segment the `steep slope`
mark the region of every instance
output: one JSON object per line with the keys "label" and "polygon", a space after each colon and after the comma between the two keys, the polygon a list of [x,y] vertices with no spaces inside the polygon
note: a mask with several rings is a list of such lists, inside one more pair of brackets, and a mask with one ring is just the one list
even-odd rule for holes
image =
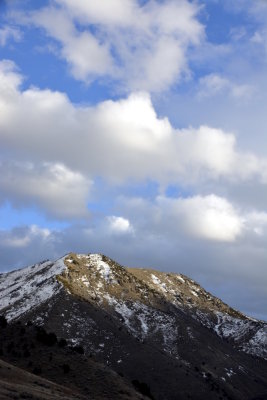
{"label": "steep slope", "polygon": [[[81,399],[108,400],[114,399],[121,400],[146,400],[147,398],[136,391],[133,385],[106,366],[98,362],[94,358],[84,356],[80,347],[67,346],[66,341],[46,332],[43,327],[36,327],[29,323],[23,326],[19,321],[12,324],[4,325],[1,318],[0,352],[2,360],[0,360],[0,378],[2,393],[0,388],[0,399],[15,397],[8,397],[9,392],[18,393],[18,398],[35,399],[73,399],[77,400]],[[46,377],[46,381],[40,379]],[[3,361],[8,361],[8,365]]]}
{"label": "steep slope", "polygon": [[151,392],[155,399],[177,399],[192,398],[196,399],[213,398],[251,399],[256,396],[267,393],[267,374],[266,323],[253,320],[234,310],[207,292],[196,283],[183,275],[161,272],[154,270],[125,268],[105,256],[96,254],[80,255],[70,254],[54,263],[46,262],[25,269],[0,276],[0,308],[10,321],[20,319],[23,323],[30,319],[35,323],[67,339],[70,344],[83,346],[87,355],[91,355],[138,385],[144,383],[151,388]]}
{"label": "steep slope", "polygon": [[47,261],[42,262],[35,265],[31,266],[5,274],[0,274],[0,309],[6,316],[8,320],[13,320],[33,309],[36,306],[45,302],[62,290],[62,286],[58,282],[56,278],[57,275],[62,273],[66,268],[63,257],[55,262]]}

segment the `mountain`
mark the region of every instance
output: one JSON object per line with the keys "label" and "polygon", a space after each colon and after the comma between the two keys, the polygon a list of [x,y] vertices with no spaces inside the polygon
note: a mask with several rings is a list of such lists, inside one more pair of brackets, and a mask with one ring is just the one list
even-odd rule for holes
{"label": "mountain", "polygon": [[58,339],[54,333],[48,333],[43,327],[35,326],[29,322],[25,325],[18,321],[1,327],[0,348],[1,355],[4,360],[0,360],[0,399],[31,399],[40,400],[49,399],[84,400],[89,399],[100,400],[104,399],[133,400],[144,400],[148,398],[137,392],[135,388],[125,379],[105,365],[98,362],[95,358],[84,356],[82,346],[68,346],[66,341],[62,338]]}
{"label": "mountain", "polygon": [[[97,393],[102,398],[118,398],[119,394],[112,394],[112,379],[116,379],[121,388],[121,396],[142,396],[156,400],[197,399],[234,399],[238,400],[267,399],[267,323],[252,319],[233,309],[206,291],[194,281],[183,275],[148,269],[126,268],[107,257],[99,254],[84,255],[71,253],[55,262],[47,261],[19,270],[0,275],[0,312],[10,321],[2,342],[4,360],[32,373],[34,369],[27,357],[11,355],[5,350],[6,343],[12,341],[19,347],[18,332],[20,323],[26,330],[27,340],[33,343],[40,335],[38,329],[56,337],[57,343],[53,348],[53,360],[72,360],[72,365],[87,363],[86,369],[96,376],[95,371],[101,370],[105,380],[105,393]],[[91,393],[85,382],[76,382],[77,378],[67,379],[64,373],[53,374],[53,369],[44,368],[41,377],[94,398],[100,381],[91,382]],[[39,341],[32,356],[36,364],[40,345]],[[59,348],[60,338],[65,338],[67,345],[63,348]],[[42,354],[46,354],[46,343],[44,347]],[[75,347],[85,354],[78,354]],[[84,361],[79,361],[78,357],[83,357]]]}

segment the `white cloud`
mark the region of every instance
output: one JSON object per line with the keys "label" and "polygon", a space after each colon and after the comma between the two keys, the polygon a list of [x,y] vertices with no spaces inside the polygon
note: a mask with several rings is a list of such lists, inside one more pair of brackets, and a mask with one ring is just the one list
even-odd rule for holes
{"label": "white cloud", "polygon": [[123,217],[111,216],[107,217],[107,218],[109,226],[109,229],[116,234],[122,234],[132,232],[133,230],[129,220]]}
{"label": "white cloud", "polygon": [[4,27],[0,28],[0,46],[5,46],[9,40],[9,39],[13,39],[14,41],[18,42],[21,40],[22,36],[22,34],[20,30],[19,29],[8,26],[2,26]]}
{"label": "white cloud", "polygon": [[[77,0],[75,4],[70,0],[55,0],[59,5],[66,6],[73,16],[84,23],[105,24],[118,26],[127,26],[132,24],[135,12],[139,15],[139,9],[138,5],[135,1],[129,0],[103,0],[100,2]],[[137,21],[138,19],[136,14]]]}
{"label": "white cloud", "polygon": [[87,30],[81,32],[76,29],[68,14],[60,11],[54,8],[46,8],[45,11],[37,12],[35,13],[34,18],[35,24],[45,29],[48,35],[51,36],[61,43],[60,56],[66,60],[69,63],[71,72],[76,79],[87,81],[93,79],[98,75],[103,75],[109,73],[112,67],[112,61],[107,44],[103,45]]}
{"label": "white cloud", "polygon": [[1,60],[0,63],[0,80],[1,94],[2,92],[1,99],[1,107],[5,106],[3,101],[5,97],[7,99],[10,101],[15,100],[15,95],[16,97],[18,93],[17,91],[23,80],[22,76],[19,73],[15,63],[13,61],[9,60]]}
{"label": "white cloud", "polygon": [[[204,196],[198,195],[185,198],[181,197],[173,198],[162,195],[157,197],[154,202],[138,198],[121,198],[121,206],[126,216],[135,221],[136,236],[142,232],[142,235],[154,235],[163,239],[161,240],[169,240],[178,243],[185,240],[203,240],[209,242],[215,242],[228,243],[235,242],[241,238],[245,230],[245,215],[234,206],[225,198],[212,194]],[[145,220],[142,215],[146,216]]]}
{"label": "white cloud", "polygon": [[87,177],[101,176],[106,179],[123,182],[133,179],[140,181],[151,179],[163,184],[186,182],[194,183],[213,180],[223,177],[229,180],[256,180],[263,183],[267,181],[267,160],[250,153],[238,151],[235,136],[222,130],[204,126],[179,130],[172,127],[168,119],[158,117],[153,107],[150,97],[145,93],[135,93],[124,99],[113,101],[105,101],[93,107],[74,106],[64,94],[47,90],[40,90],[36,88],[21,91],[18,86],[22,78],[11,68],[12,64],[5,61],[0,67],[0,137],[2,149],[8,151],[10,155],[22,162],[29,161],[36,163],[42,163],[62,164],[71,171],[76,171]]}
{"label": "white cloud", "polygon": [[253,93],[255,89],[252,85],[244,84],[238,84],[233,82],[227,78],[217,74],[213,73],[200,78],[199,85],[198,97],[203,98],[201,97],[205,97],[214,96],[220,94],[228,94],[233,97],[239,99],[249,98]]}
{"label": "white cloud", "polygon": [[87,204],[89,189],[93,183],[78,173],[70,170],[61,164],[44,163],[40,165],[35,165],[31,163],[15,163],[7,162],[0,164],[0,192],[1,190],[0,200],[9,200],[18,207],[31,205],[39,207],[49,215],[58,218],[79,218],[88,216]]}
{"label": "white cloud", "polygon": [[66,60],[74,77],[88,83],[99,77],[106,77],[115,79],[123,90],[146,90],[156,92],[166,90],[180,79],[181,74],[187,71],[187,50],[189,46],[199,44],[204,35],[204,28],[197,20],[199,9],[197,5],[186,0],[161,2],[149,1],[141,6],[137,0],[118,0],[102,1],[98,3],[91,1],[85,2],[80,0],[74,3],[68,0],[56,0],[53,5],[28,14],[20,14],[17,20],[23,24],[33,24],[38,27],[43,28],[48,36],[56,40],[60,46],[59,55]]}

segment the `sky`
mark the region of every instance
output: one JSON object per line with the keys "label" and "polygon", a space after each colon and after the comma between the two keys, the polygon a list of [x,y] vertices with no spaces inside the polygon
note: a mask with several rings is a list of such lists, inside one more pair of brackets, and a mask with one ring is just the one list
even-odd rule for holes
{"label": "sky", "polygon": [[69,252],[88,253],[100,252],[127,266],[148,267],[187,275],[229,304],[250,316],[267,320],[267,82],[267,0],[194,0],[52,0],[0,0],[0,271],[5,272],[47,259],[55,259]]}

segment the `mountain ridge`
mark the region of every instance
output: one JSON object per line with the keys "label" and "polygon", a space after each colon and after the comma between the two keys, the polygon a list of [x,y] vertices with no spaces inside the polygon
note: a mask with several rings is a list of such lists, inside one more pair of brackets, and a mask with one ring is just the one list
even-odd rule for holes
{"label": "mountain ridge", "polygon": [[[100,254],[78,254],[70,253],[55,262],[48,261],[0,276],[0,313],[4,314],[11,323],[18,321],[25,323],[30,319],[35,325],[43,327],[66,339],[70,345],[82,346],[86,355],[92,355],[100,362],[125,375],[128,380],[141,382],[143,378],[156,399],[165,399],[187,398],[192,395],[185,384],[193,381],[199,393],[194,393],[194,399],[204,399],[208,392],[212,392],[217,399],[217,389],[223,398],[244,399],[252,399],[254,394],[267,390],[267,381],[262,376],[261,370],[266,370],[267,346],[267,324],[263,321],[254,320],[235,310],[205,290],[196,282],[182,274],[166,273],[151,269],[123,267],[108,257]],[[180,397],[175,397],[171,392],[178,389],[172,372],[185,381],[179,383]],[[159,384],[163,375],[166,382]],[[156,364],[161,365],[162,373]],[[136,371],[135,364],[140,370]]]}

